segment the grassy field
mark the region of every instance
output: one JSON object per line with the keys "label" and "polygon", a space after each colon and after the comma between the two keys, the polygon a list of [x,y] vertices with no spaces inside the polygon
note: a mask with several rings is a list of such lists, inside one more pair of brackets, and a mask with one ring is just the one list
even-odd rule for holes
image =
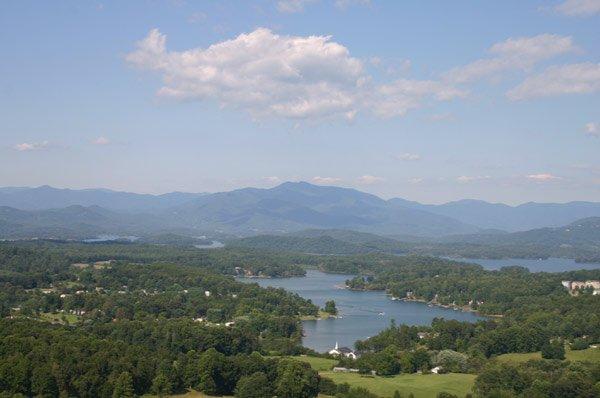
{"label": "grassy field", "polygon": [[353,373],[338,373],[330,371],[318,372],[323,376],[330,378],[336,383],[347,383],[355,387],[363,387],[382,397],[392,397],[396,389],[405,396],[412,392],[416,398],[435,398],[439,392],[443,391],[455,394],[462,397],[471,392],[472,387],[476,376],[468,374],[430,374],[426,375],[414,374],[404,374],[391,377],[368,377]]}
{"label": "grassy field", "polygon": [[305,356],[294,356],[289,358],[300,361],[308,363],[313,369],[319,371],[319,372],[324,371],[329,371],[336,365],[338,361],[333,359],[315,357]]}
{"label": "grassy field", "polygon": [[[72,314],[56,313],[57,314],[51,313],[40,313],[39,318],[41,320],[53,323],[68,324],[74,324],[78,321],[78,317]],[[66,321],[67,322],[63,321],[63,316]]]}
{"label": "grassy field", "polygon": [[[170,395],[167,397],[174,398],[207,398],[212,397],[204,394],[200,392],[194,390],[190,390],[190,391],[184,394],[174,395]],[[157,396],[149,395],[144,395],[143,398],[154,398]],[[328,398],[328,397],[321,395],[320,394],[318,398]],[[220,398],[231,398],[233,397],[224,396],[220,396]]]}
{"label": "grassy field", "polygon": [[[567,349],[565,355],[567,360],[574,361],[583,361],[600,362],[600,348],[589,348],[585,350],[570,351],[572,350]],[[535,352],[533,353],[518,353],[504,354],[497,357],[498,360],[504,362],[520,363],[525,362],[532,359],[541,359],[541,352]]]}

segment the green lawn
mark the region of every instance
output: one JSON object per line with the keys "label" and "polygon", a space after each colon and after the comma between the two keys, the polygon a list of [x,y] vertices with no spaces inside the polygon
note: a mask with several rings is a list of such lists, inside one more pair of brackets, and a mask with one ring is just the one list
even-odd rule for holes
{"label": "green lawn", "polygon": [[354,373],[338,373],[330,371],[321,371],[320,375],[330,378],[336,383],[347,383],[355,387],[363,387],[382,397],[392,397],[396,389],[405,396],[412,392],[416,398],[435,398],[439,392],[445,391],[462,397],[471,392],[476,375],[451,373],[449,374],[429,374],[425,375],[415,374],[403,374],[392,377],[370,377],[364,376]]}
{"label": "green lawn", "polygon": [[[567,360],[574,361],[583,361],[600,362],[600,348],[589,348],[585,350],[570,351],[572,350],[567,349],[565,355]],[[499,355],[497,359],[503,362],[521,363],[533,359],[541,359],[541,352],[535,352],[533,353],[515,353]]]}
{"label": "green lawn", "polygon": [[[78,317],[76,315],[64,313],[40,313],[39,318],[44,321],[55,323],[66,324],[74,324],[78,321]],[[66,322],[63,321],[63,316],[66,320]]]}

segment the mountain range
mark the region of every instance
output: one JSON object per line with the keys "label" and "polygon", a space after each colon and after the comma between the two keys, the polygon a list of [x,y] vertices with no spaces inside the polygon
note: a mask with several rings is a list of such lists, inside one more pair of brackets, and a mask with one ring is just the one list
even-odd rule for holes
{"label": "mountain range", "polygon": [[176,192],[160,195],[139,194],[99,189],[74,190],[53,188],[48,186],[33,188],[0,188],[0,238],[42,237],[87,237],[103,233],[142,235],[152,233],[177,231],[183,234],[192,235],[216,233],[243,236],[266,234],[283,234],[316,229],[349,230],[388,236],[404,240],[418,239],[422,237],[472,236],[496,238],[504,233],[541,228],[559,227],[583,218],[600,216],[600,203],[591,202],[551,203],[528,203],[518,206],[466,200],[438,205],[423,204],[398,198],[387,200],[354,189],[315,185],[304,182],[288,182],[269,189],[247,188],[213,194]]}

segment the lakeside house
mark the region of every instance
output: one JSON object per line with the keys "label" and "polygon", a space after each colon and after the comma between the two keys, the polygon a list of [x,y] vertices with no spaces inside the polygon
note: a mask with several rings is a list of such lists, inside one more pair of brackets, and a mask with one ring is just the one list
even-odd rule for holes
{"label": "lakeside house", "polygon": [[357,353],[353,350],[347,347],[339,347],[338,342],[336,342],[335,347],[331,350],[328,353],[333,356],[343,356],[347,358],[355,359],[359,358],[358,357]]}
{"label": "lakeside house", "polygon": [[593,295],[600,295],[600,280],[588,280],[586,281],[562,281],[561,284],[566,288],[567,288],[570,294],[575,295],[581,290],[591,288]]}

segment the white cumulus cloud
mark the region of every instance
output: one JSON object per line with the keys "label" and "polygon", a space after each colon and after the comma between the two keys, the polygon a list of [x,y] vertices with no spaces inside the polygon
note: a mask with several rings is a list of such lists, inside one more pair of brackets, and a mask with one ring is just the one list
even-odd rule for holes
{"label": "white cumulus cloud", "polygon": [[514,100],[520,100],[538,97],[545,97],[566,94],[585,94],[600,91],[600,63],[598,64],[588,62],[586,63],[571,64],[560,66],[554,66],[548,67],[545,71],[527,78],[520,84],[506,93],[508,98]]}
{"label": "white cumulus cloud", "polygon": [[312,178],[312,182],[316,184],[326,185],[330,184],[334,184],[340,182],[341,180],[340,178],[332,177],[326,177],[316,176]]}
{"label": "white cumulus cloud", "polygon": [[280,183],[281,181],[281,179],[279,177],[275,176],[266,176],[268,177],[263,177],[263,180],[270,183]]}
{"label": "white cumulus cloud", "polygon": [[362,175],[364,176],[360,176],[357,180],[359,184],[369,185],[379,183],[385,181],[385,178],[377,176],[369,175]]}
{"label": "white cumulus cloud", "polygon": [[490,57],[480,59],[464,66],[455,68],[444,74],[447,80],[458,83],[463,83],[497,75],[498,73],[516,70],[525,70],[529,69],[539,62],[543,61],[562,54],[577,51],[577,47],[574,45],[571,37],[551,34],[541,34],[533,37],[510,38],[495,44],[489,49]]}
{"label": "white cumulus cloud", "polygon": [[356,88],[363,74],[363,66],[361,61],[350,56],[347,49],[327,36],[280,36],[265,28],[260,28],[247,34],[242,34],[234,39],[216,43],[205,49],[198,48],[180,52],[166,50],[166,37],[154,28],[144,40],[139,42],[135,51],[127,55],[127,61],[137,67],[158,71],[163,74],[164,86],[157,92],[161,96],[184,100],[214,100],[225,106],[231,106],[246,109],[256,115],[262,114],[293,118],[319,117],[352,112],[356,106]]}
{"label": "white cumulus cloud", "polygon": [[421,157],[419,154],[409,153],[404,153],[402,154],[397,156],[397,159],[405,161],[417,161],[421,159]]}
{"label": "white cumulus cloud", "polygon": [[182,100],[213,101],[223,106],[246,110],[255,117],[272,116],[290,119],[295,119],[340,117],[352,120],[359,111],[371,112],[377,115],[387,117],[404,115],[408,110],[419,107],[427,100],[445,101],[466,95],[464,91],[458,89],[447,83],[430,80],[413,80],[403,79],[380,85],[374,85],[366,72],[362,61],[351,56],[347,47],[333,41],[330,36],[293,36],[279,35],[266,28],[259,28],[249,33],[242,34],[233,39],[216,43],[204,49],[198,48],[181,51],[168,51],[166,47],[166,36],[154,28],[146,38],[137,43],[137,48],[126,56],[127,62],[136,67],[157,72],[162,76],[164,85],[158,91],[159,96]]}
{"label": "white cumulus cloud", "polygon": [[525,176],[529,179],[541,182],[551,181],[554,180],[560,179],[562,178],[548,173],[541,173],[539,174],[532,174]]}
{"label": "white cumulus cloud", "polygon": [[567,0],[555,6],[555,10],[558,12],[568,16],[591,16],[600,13],[600,0]]}
{"label": "white cumulus cloud", "polygon": [[468,183],[476,181],[486,180],[491,178],[492,177],[487,175],[477,176],[469,176],[464,175],[457,177],[457,181],[461,183]]}
{"label": "white cumulus cloud", "polygon": [[48,141],[42,141],[44,142],[21,143],[14,146],[14,150],[15,149],[19,151],[30,151],[42,149],[48,147],[49,143]]}
{"label": "white cumulus cloud", "polygon": [[438,101],[447,101],[452,99],[465,97],[467,92],[448,84],[437,81],[429,80],[418,80],[400,79],[391,83],[382,85],[378,87],[367,96],[366,102],[375,114],[382,117],[402,116],[412,109],[419,108],[426,99],[434,99]]}
{"label": "white cumulus cloud", "polygon": [[110,144],[111,142],[110,140],[103,136],[100,136],[92,141],[92,144],[102,146]]}

